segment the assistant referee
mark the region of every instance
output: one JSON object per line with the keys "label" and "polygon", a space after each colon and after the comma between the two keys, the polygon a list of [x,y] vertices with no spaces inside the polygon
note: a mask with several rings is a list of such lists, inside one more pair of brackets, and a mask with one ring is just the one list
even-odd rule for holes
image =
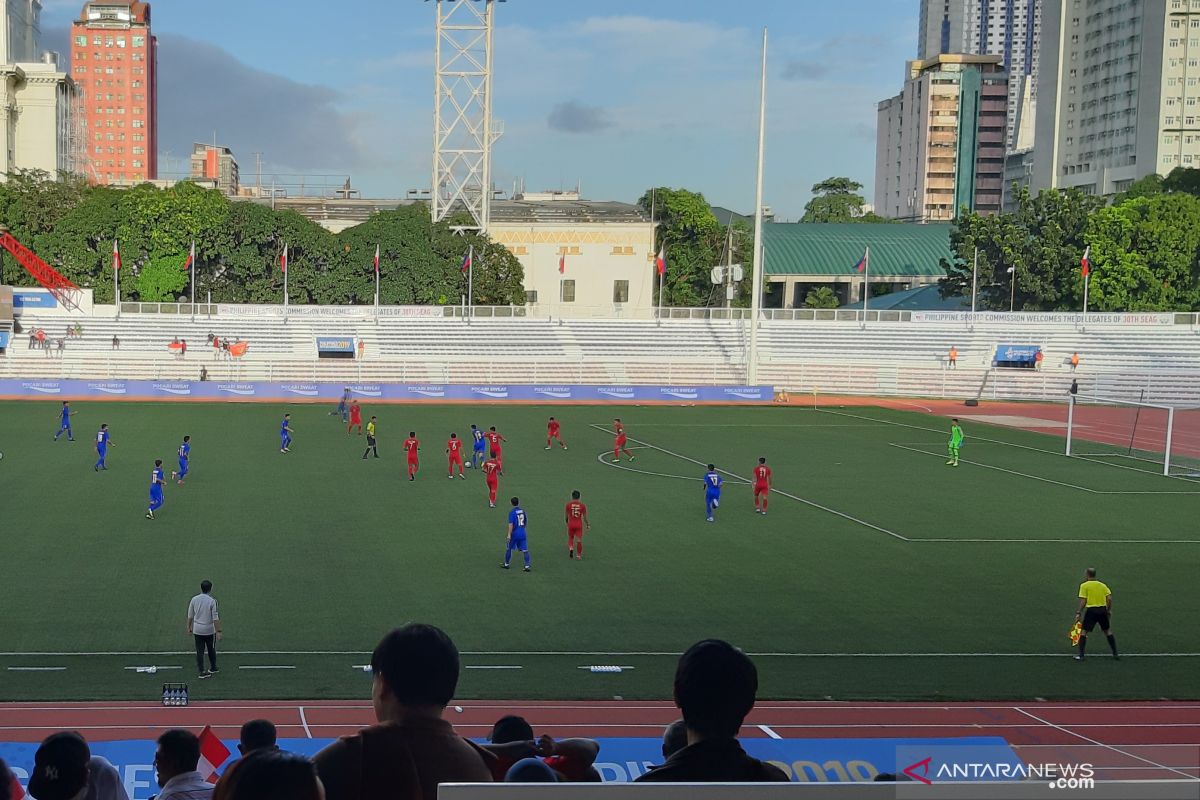
{"label": "assistant referee", "polygon": [[1082,618],[1082,630],[1078,645],[1078,654],[1073,658],[1078,661],[1084,661],[1088,634],[1098,625],[1106,637],[1114,658],[1119,659],[1115,637],[1111,630],[1110,620],[1112,611],[1112,596],[1109,587],[1101,581],[1096,580],[1096,568],[1087,568],[1085,572],[1085,580],[1079,587],[1079,603],[1075,618],[1078,622]]}

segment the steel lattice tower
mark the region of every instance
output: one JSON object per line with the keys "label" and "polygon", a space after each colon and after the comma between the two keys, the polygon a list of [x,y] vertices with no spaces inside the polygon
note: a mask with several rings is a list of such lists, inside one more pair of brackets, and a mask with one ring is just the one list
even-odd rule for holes
{"label": "steel lattice tower", "polygon": [[431,207],[433,221],[437,222],[460,210],[468,211],[477,229],[485,231],[489,225],[491,193],[491,146],[499,134],[491,113],[493,20],[495,0],[435,0],[436,14],[434,149]]}

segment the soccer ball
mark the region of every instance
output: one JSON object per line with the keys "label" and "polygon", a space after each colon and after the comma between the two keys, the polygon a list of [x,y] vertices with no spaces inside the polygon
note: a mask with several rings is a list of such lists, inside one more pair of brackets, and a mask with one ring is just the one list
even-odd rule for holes
{"label": "soccer ball", "polygon": [[465,462],[465,468],[472,468],[472,464],[469,460]]}

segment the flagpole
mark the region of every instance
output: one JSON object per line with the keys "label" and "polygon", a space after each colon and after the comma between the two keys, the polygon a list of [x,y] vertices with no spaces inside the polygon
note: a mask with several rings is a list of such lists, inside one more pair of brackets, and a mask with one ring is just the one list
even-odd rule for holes
{"label": "flagpole", "polygon": [[971,309],[972,316],[976,313],[977,283],[978,263],[978,256],[979,252],[977,246],[974,250],[974,256],[972,280]]}
{"label": "flagpole", "polygon": [[191,244],[190,255],[190,262],[189,266],[191,273],[191,295],[192,321],[195,321],[196,290],[195,281],[196,266],[195,259],[195,246],[193,240]]}
{"label": "flagpole", "polygon": [[285,243],[283,266],[284,276],[284,303],[283,301],[284,318],[286,321],[288,308],[288,272],[287,268],[288,252],[288,247]]}
{"label": "flagpole", "polygon": [[863,299],[863,328],[867,323],[869,296],[869,245],[865,247],[864,260],[864,276]]}
{"label": "flagpole", "polygon": [[1086,321],[1088,306],[1089,289],[1090,279],[1090,269],[1089,272],[1085,277],[1085,283],[1083,301],[1083,322],[1086,326]]}
{"label": "flagpole", "polygon": [[755,206],[755,215],[751,313],[748,358],[746,377],[747,385],[756,385],[758,378],[757,374],[758,346],[758,318],[760,313],[763,278],[762,252],[763,248],[763,171],[765,146],[767,54],[768,32],[764,26],[762,40],[759,122]]}
{"label": "flagpole", "polygon": [[380,297],[380,275],[379,252],[379,246],[377,245],[374,264],[375,270],[375,305],[376,319],[378,322]]}
{"label": "flagpole", "polygon": [[114,280],[114,301],[116,318],[120,317],[119,275],[119,247],[118,242],[114,239],[114,256],[112,265]]}
{"label": "flagpole", "polygon": [[469,246],[468,265],[468,286],[467,307],[468,323],[473,315],[473,268],[474,264],[473,249],[473,244]]}

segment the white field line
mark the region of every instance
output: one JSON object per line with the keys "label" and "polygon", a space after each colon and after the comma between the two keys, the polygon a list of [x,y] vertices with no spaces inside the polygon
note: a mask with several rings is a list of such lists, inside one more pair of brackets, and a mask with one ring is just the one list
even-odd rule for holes
{"label": "white field line", "polygon": [[[1195,776],[1152,760],[1131,753],[1118,747],[1105,744],[1077,732],[1069,728],[1052,723],[1019,707],[1014,707],[1014,710],[1044,725],[1049,726],[1069,735],[1074,736],[1092,744],[1106,748],[1120,754],[1143,762],[1150,765],[1182,776],[1191,780],[1195,780]],[[1085,726],[1072,726],[1076,728]],[[1107,727],[1101,725],[1096,727]]]}
{"label": "white field line", "polygon": [[[845,513],[793,494],[775,488],[771,488],[772,492],[791,499],[859,525],[887,535],[902,541],[911,541],[908,537]],[[645,441],[629,437],[630,441],[637,443],[671,456],[701,466],[707,466],[707,462],[703,462]],[[743,483],[750,484],[750,480],[737,474],[720,468],[718,471]],[[591,427],[601,431],[608,432],[607,428],[593,423]]]}
{"label": "white field line", "polygon": [[240,665],[237,669],[246,670],[292,670],[297,668],[293,665]]}
{"label": "white field line", "polygon": [[309,724],[306,718],[305,710],[304,706],[299,706],[298,709],[300,720],[307,738],[312,739],[313,737]]}
{"label": "white field line", "polygon": [[[1200,495],[1200,491],[1181,491],[1177,490],[1155,491],[1098,490],[1027,473],[1017,471],[976,461],[960,459],[962,463],[1002,472],[1017,476],[1075,489],[1097,495]],[[937,457],[945,457],[944,453],[919,448],[938,446],[934,444],[919,443],[917,447],[903,443],[888,442],[889,446]]]}
{"label": "white field line", "polygon": [[68,668],[64,666],[8,666],[7,671],[28,672],[55,672],[64,671]]}
{"label": "white field line", "polygon": [[[1055,658],[1066,659],[1071,657],[1071,652],[993,652],[985,653],[963,652],[746,652],[753,657],[790,658]],[[580,656],[620,657],[679,657],[681,651],[460,651],[462,656],[517,656],[540,657]],[[58,651],[54,652],[0,652],[0,658],[45,656],[64,657],[131,656],[155,655],[170,656],[193,656],[193,651],[154,651],[150,652],[130,651]],[[369,655],[372,651],[236,650],[223,650],[225,655],[264,656],[342,656]],[[1183,658],[1200,657],[1200,652],[1175,653],[1163,652],[1136,653],[1122,652],[1122,658]],[[289,665],[269,666],[244,665],[239,669],[296,669]],[[31,667],[7,667],[11,670],[35,669]],[[41,669],[63,670],[67,667],[41,667]],[[1062,540],[1072,542],[1079,540]]]}
{"label": "white field line", "polygon": [[[945,430],[889,420],[879,419],[843,411],[837,411],[824,408],[818,408],[821,413],[832,414],[934,433],[945,434]],[[968,439],[1058,456],[1066,457],[1065,452],[1041,448],[978,436],[972,435]],[[1136,472],[1145,475],[1156,475],[1147,470],[1090,458],[1083,456],[1074,455],[1070,458]],[[1197,481],[1184,477],[1172,475],[1167,477],[1192,483]],[[1004,428],[982,421],[978,421],[974,424],[985,425],[994,428]],[[970,415],[964,414],[960,419],[971,419]],[[1025,430],[1020,427],[1014,430]]]}
{"label": "white field line", "polygon": [[759,724],[758,728],[769,737],[773,739],[781,739],[782,737],[770,727],[764,724]]}
{"label": "white field line", "polygon": [[[609,455],[609,451],[603,451],[597,455],[597,461],[607,466],[617,469],[630,472],[673,479],[678,479],[693,482],[698,481],[694,476],[688,476],[663,473],[626,466],[622,463],[615,463],[610,460],[606,460],[605,456]],[[649,449],[644,446],[638,446],[630,449]]]}

